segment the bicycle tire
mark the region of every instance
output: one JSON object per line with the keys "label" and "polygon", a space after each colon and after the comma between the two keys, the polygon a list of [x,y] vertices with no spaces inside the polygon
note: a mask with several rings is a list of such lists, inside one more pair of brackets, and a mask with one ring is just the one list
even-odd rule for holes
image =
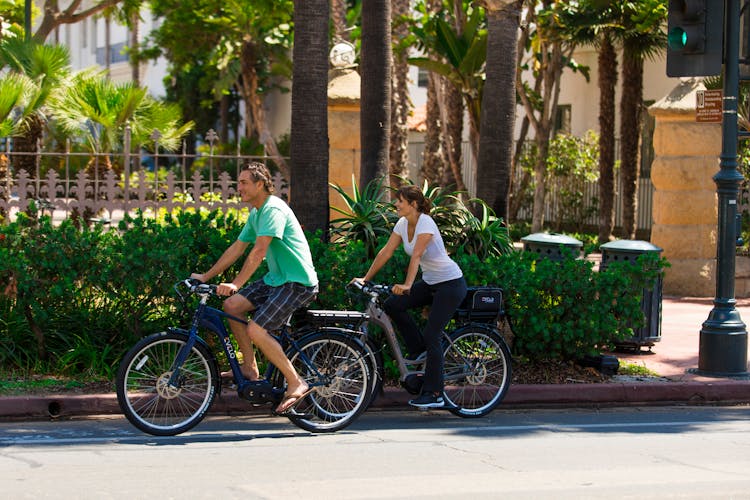
{"label": "bicycle tire", "polygon": [[[327,329],[314,331],[296,342],[299,348],[321,374],[330,378],[326,384],[318,386],[301,401],[294,406],[294,414],[286,415],[293,424],[307,431],[317,433],[325,433],[338,431],[350,425],[362,411],[367,408],[371,395],[372,374],[368,365],[367,352],[359,340],[340,331]],[[300,376],[313,385],[317,377],[315,373],[296,350],[290,349],[287,355]],[[279,370],[275,370],[274,385],[280,387],[286,385]]]}
{"label": "bicycle tire", "polygon": [[367,404],[367,409],[374,403],[383,390],[384,378],[384,359],[381,347],[378,347],[370,336],[362,335],[358,337],[367,353],[368,367],[371,373],[370,384],[370,398]]}
{"label": "bicycle tire", "polygon": [[507,344],[495,329],[479,324],[470,324],[451,333],[449,337],[451,342],[446,344],[444,351],[444,396],[449,404],[449,410],[454,414],[466,418],[481,417],[492,411],[503,399],[510,385],[512,377],[511,355]]}
{"label": "bicycle tire", "polygon": [[116,389],[119,406],[126,417],[135,427],[146,433],[159,436],[168,436],[180,434],[192,428],[204,418],[220,388],[220,383],[216,359],[208,347],[201,341],[196,342],[180,370],[179,387],[171,387],[167,384],[175,357],[188,340],[188,334],[175,331],[168,331],[151,335],[140,340],[124,357],[119,366],[116,381]]}

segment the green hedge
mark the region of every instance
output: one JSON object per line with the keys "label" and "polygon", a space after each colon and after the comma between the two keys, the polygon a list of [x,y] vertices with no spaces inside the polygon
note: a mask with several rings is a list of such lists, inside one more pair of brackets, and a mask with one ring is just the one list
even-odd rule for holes
{"label": "green hedge", "polygon": [[[242,226],[236,216],[218,213],[182,213],[153,220],[140,217],[123,221],[116,229],[80,228],[67,221],[56,227],[43,217],[40,221],[21,217],[18,222],[0,228],[0,322],[0,363],[5,369],[49,373],[112,375],[121,356],[139,337],[184,321],[171,286],[194,271],[206,271],[237,236]],[[649,286],[666,263],[653,255],[644,255],[637,264],[615,263],[602,273],[594,272],[590,262],[568,258],[561,262],[534,259],[532,253],[517,252],[481,261],[476,256],[460,253],[455,256],[470,285],[493,284],[503,287],[515,330],[514,354],[532,359],[547,358],[573,359],[596,351],[614,339],[631,337],[633,328],[644,324],[640,304],[642,289]],[[365,273],[370,262],[364,245],[357,241],[327,243],[318,234],[308,235],[322,290],[313,308],[356,308],[357,300],[346,292],[345,283]],[[401,282],[408,258],[399,251],[379,273],[378,280],[385,283]],[[226,272],[228,280],[237,272],[239,264]]]}

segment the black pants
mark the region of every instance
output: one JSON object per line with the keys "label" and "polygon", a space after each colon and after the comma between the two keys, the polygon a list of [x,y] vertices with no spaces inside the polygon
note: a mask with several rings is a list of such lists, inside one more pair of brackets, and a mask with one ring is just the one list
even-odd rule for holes
{"label": "black pants", "polygon": [[[441,347],[441,340],[443,331],[467,293],[466,280],[462,277],[457,279],[430,285],[421,280],[413,284],[408,295],[391,295],[384,304],[384,309],[394,322],[406,345],[410,357],[414,357],[426,350],[426,359],[423,392],[442,392],[444,383],[443,378],[443,353]],[[416,323],[408,310],[423,307],[431,304],[430,313],[424,330],[421,334]]]}

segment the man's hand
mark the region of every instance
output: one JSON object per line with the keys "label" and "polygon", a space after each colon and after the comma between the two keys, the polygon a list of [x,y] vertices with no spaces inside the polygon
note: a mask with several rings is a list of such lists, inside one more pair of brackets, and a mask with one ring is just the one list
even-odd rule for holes
{"label": "man's hand", "polygon": [[397,284],[392,287],[392,290],[393,294],[398,295],[408,295],[410,291],[411,287],[411,285],[401,284]]}
{"label": "man's hand", "polygon": [[238,292],[238,288],[235,284],[231,283],[220,283],[217,288],[217,294],[223,296],[229,296]]}
{"label": "man's hand", "polygon": [[195,279],[201,282],[202,283],[206,283],[207,281],[205,277],[205,274],[197,273],[192,273],[190,276],[191,279]]}

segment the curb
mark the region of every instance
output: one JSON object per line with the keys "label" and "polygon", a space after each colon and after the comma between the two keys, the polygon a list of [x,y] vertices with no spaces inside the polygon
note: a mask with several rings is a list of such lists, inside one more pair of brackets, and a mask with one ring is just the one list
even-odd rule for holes
{"label": "curb", "polygon": [[[661,405],[685,404],[689,405],[718,404],[734,405],[750,403],[750,381],[727,380],[716,382],[668,382],[577,384],[545,384],[539,385],[523,384],[511,385],[503,401],[496,410],[519,408]],[[80,395],[12,396],[0,397],[0,419],[32,419],[121,414],[115,393],[110,394]],[[210,414],[257,413],[270,413],[270,406],[254,407],[234,394],[217,396],[210,410]],[[408,408],[408,401],[412,396],[400,388],[386,388],[373,404],[372,409],[389,410]]]}

